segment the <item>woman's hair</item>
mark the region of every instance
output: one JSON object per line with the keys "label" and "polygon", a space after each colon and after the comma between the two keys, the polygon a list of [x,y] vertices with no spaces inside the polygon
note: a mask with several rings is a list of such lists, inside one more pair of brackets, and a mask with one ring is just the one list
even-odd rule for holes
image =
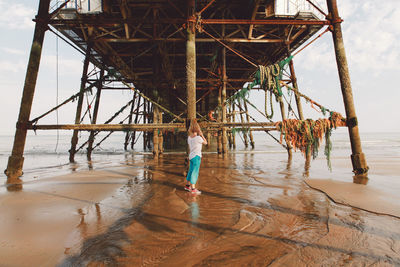
{"label": "woman's hair", "polygon": [[192,119],[190,123],[189,131],[189,135],[192,135],[193,133],[197,133],[199,136],[201,132],[201,129],[196,119]]}

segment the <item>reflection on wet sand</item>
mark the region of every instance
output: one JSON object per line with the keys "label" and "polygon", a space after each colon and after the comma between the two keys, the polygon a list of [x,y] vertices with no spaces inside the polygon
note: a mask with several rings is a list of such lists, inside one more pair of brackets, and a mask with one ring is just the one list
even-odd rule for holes
{"label": "reflection on wet sand", "polygon": [[[136,176],[124,185],[121,192],[131,203],[130,207],[119,208],[120,216],[112,223],[97,234],[93,232],[88,234],[81,224],[81,238],[83,242],[79,249],[72,252],[58,265],[63,266],[117,266],[139,266],[146,265],[169,266],[264,266],[268,265],[283,266],[384,265],[400,265],[400,234],[399,219],[387,216],[380,216],[357,209],[334,204],[323,194],[310,188],[304,183],[300,174],[304,171],[304,166],[297,161],[288,162],[272,154],[230,154],[225,158],[220,158],[215,154],[208,154],[203,157],[198,187],[203,193],[197,197],[183,190],[184,180],[182,173],[184,166],[184,155],[165,155],[156,162],[145,156],[142,161],[135,158],[135,169],[143,168],[142,176]],[[104,212],[100,212],[105,202],[95,209],[101,214],[100,220],[108,215]],[[113,202],[116,209],[119,203]],[[131,165],[128,159],[125,164]]]}

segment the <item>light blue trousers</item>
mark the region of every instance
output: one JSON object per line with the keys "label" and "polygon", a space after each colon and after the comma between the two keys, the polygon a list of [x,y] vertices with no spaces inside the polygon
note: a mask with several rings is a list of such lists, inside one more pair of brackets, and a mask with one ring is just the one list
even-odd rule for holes
{"label": "light blue trousers", "polygon": [[188,181],[192,184],[196,184],[197,180],[198,180],[199,170],[201,162],[201,158],[200,156],[196,156],[190,160],[190,164],[189,169],[186,180]]}

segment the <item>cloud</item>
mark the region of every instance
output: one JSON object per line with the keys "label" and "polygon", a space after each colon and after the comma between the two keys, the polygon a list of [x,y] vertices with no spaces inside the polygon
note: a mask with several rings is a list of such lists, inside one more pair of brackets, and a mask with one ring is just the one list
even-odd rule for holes
{"label": "cloud", "polygon": [[[76,59],[71,59],[64,56],[59,56],[58,61],[58,66],[60,74],[61,75],[77,75],[79,78],[82,71],[83,65],[83,64],[80,60]],[[44,55],[42,59],[41,64],[42,67],[51,69],[55,71],[57,64],[57,59],[56,55]]]}
{"label": "cloud", "polygon": [[26,67],[27,66],[25,62],[21,61],[15,62],[11,61],[1,60],[0,63],[0,72],[3,73],[11,72],[13,73],[17,73],[25,71]]}
{"label": "cloud", "polygon": [[1,47],[0,49],[5,52],[9,54],[18,55],[25,55],[26,53],[27,52],[19,49],[18,49],[6,47]]}
{"label": "cloud", "polygon": [[367,2],[361,1],[344,1],[344,22],[342,26],[344,34],[346,50],[349,60],[353,66],[362,71],[373,71],[376,76],[386,69],[400,70],[397,60],[400,55],[400,45],[398,41],[400,37],[400,23],[398,19],[400,15],[400,5],[394,1],[390,1],[384,5],[377,1],[371,1]]}
{"label": "cloud", "polygon": [[335,59],[334,50],[332,44],[331,35],[330,37],[328,32],[322,38],[318,40],[297,55],[294,61],[298,64],[303,68],[307,70],[322,70],[325,72],[329,72],[336,68],[336,63]]}
{"label": "cloud", "polygon": [[[390,0],[384,5],[378,1],[368,1],[356,0],[354,1],[341,1],[338,6],[339,14],[344,20],[342,27],[347,58],[351,69],[363,72],[372,72],[375,77],[386,70],[400,70],[400,66],[397,59],[400,58],[400,28],[400,6],[397,1]],[[296,60],[303,63],[301,66],[309,70],[317,68],[321,68],[330,71],[335,65],[334,51],[332,43],[332,35],[328,32],[324,37],[320,39],[300,53]]]}
{"label": "cloud", "polygon": [[15,3],[10,3],[11,1],[0,0],[0,28],[13,29],[29,29],[33,28],[34,24],[32,20],[35,14],[35,10],[23,4]]}

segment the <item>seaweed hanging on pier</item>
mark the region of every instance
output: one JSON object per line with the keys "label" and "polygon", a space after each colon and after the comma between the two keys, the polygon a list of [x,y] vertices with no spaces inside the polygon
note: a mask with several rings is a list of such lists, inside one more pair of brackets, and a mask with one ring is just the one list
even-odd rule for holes
{"label": "seaweed hanging on pier", "polygon": [[305,120],[289,119],[276,123],[276,127],[280,132],[280,142],[282,143],[283,139],[296,150],[300,150],[305,156],[309,153],[311,153],[314,160],[318,155],[319,148],[323,137],[325,137],[325,155],[327,159],[327,163],[330,170],[331,170],[330,154],[331,154],[332,144],[330,138],[332,130],[342,126],[346,126],[346,122],[340,113],[331,112],[329,118],[315,120],[309,119]]}

